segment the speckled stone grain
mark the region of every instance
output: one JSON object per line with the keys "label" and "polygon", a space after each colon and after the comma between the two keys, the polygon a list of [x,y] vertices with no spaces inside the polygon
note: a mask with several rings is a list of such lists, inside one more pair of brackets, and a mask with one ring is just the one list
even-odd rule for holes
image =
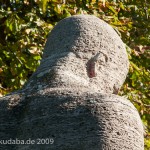
{"label": "speckled stone grain", "polygon": [[[105,22],[94,16],[88,15],[76,15],[62,20],[56,25],[49,35],[45,48],[42,61],[40,65],[23,88],[4,97],[0,98],[0,143],[4,140],[34,140],[35,144],[0,144],[0,149],[9,150],[94,150],[144,150],[143,125],[137,110],[130,101],[123,97],[113,94],[115,89],[120,89],[125,80],[127,73],[128,73],[129,63],[124,43],[122,41],[112,27]],[[54,143],[37,144],[38,139],[43,139],[43,141],[53,139]],[[94,76],[89,76],[90,67],[94,67]],[[99,56],[97,60],[93,62],[95,56]]]}

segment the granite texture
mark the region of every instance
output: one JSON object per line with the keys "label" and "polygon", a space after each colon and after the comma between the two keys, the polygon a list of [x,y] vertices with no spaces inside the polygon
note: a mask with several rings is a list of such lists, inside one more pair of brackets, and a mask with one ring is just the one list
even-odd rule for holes
{"label": "granite texture", "polygon": [[4,140],[14,139],[25,140],[31,139],[37,142],[38,139],[43,139],[44,142],[50,139],[54,141],[54,143],[35,144],[0,144],[0,149],[13,150],[71,150],[144,150],[143,125],[137,110],[130,101],[125,98],[116,95],[123,83],[128,72],[129,63],[124,43],[110,25],[94,16],[86,15],[77,15],[62,20],[54,27],[49,36],[45,48],[41,64],[23,88],[0,99],[0,143]]}

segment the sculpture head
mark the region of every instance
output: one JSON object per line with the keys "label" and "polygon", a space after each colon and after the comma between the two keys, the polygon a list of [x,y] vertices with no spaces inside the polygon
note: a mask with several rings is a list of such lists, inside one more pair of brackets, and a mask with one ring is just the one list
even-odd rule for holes
{"label": "sculpture head", "polygon": [[[99,92],[112,93],[115,84],[115,88],[120,88],[124,81],[128,72],[128,68],[129,64],[125,46],[118,34],[114,30],[112,27],[105,22],[94,16],[88,15],[76,15],[62,20],[57,24],[51,32],[48,38],[45,48],[41,64],[34,75],[40,78],[44,75],[46,75],[49,81],[49,86],[52,87],[77,88],[84,88],[90,90],[94,90]],[[95,72],[91,75],[90,73],[92,66]],[[42,71],[42,75],[38,73]]]}

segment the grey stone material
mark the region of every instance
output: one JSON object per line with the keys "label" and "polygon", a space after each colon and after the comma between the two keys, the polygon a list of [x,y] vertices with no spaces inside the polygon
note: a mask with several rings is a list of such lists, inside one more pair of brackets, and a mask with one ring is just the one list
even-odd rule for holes
{"label": "grey stone material", "polygon": [[56,25],[49,35],[45,48],[42,61],[40,65],[23,88],[0,99],[0,140],[18,139],[22,140],[53,139],[55,143],[51,144],[10,144],[0,144],[0,149],[15,150],[94,150],[144,150],[143,125],[137,110],[130,101],[123,97],[116,95],[123,83],[128,72],[129,63],[124,43],[110,25],[94,16],[88,15],[76,15],[62,20]]}

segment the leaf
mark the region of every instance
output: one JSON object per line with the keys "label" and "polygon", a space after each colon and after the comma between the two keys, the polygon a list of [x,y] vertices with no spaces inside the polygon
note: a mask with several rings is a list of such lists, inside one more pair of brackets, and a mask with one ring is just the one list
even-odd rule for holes
{"label": "leaf", "polygon": [[20,80],[20,84],[23,85],[25,85],[23,84],[27,81],[25,80]]}
{"label": "leaf", "polygon": [[41,56],[37,55],[38,56],[33,56],[33,59],[38,60],[42,59],[41,58]]}
{"label": "leaf", "polygon": [[40,5],[39,5],[42,9],[43,13],[47,12],[46,11],[47,3],[49,0],[41,0]]}
{"label": "leaf", "polygon": [[132,62],[130,62],[130,64],[135,70],[139,72],[140,70],[141,69],[137,67],[136,64],[135,64]]}

